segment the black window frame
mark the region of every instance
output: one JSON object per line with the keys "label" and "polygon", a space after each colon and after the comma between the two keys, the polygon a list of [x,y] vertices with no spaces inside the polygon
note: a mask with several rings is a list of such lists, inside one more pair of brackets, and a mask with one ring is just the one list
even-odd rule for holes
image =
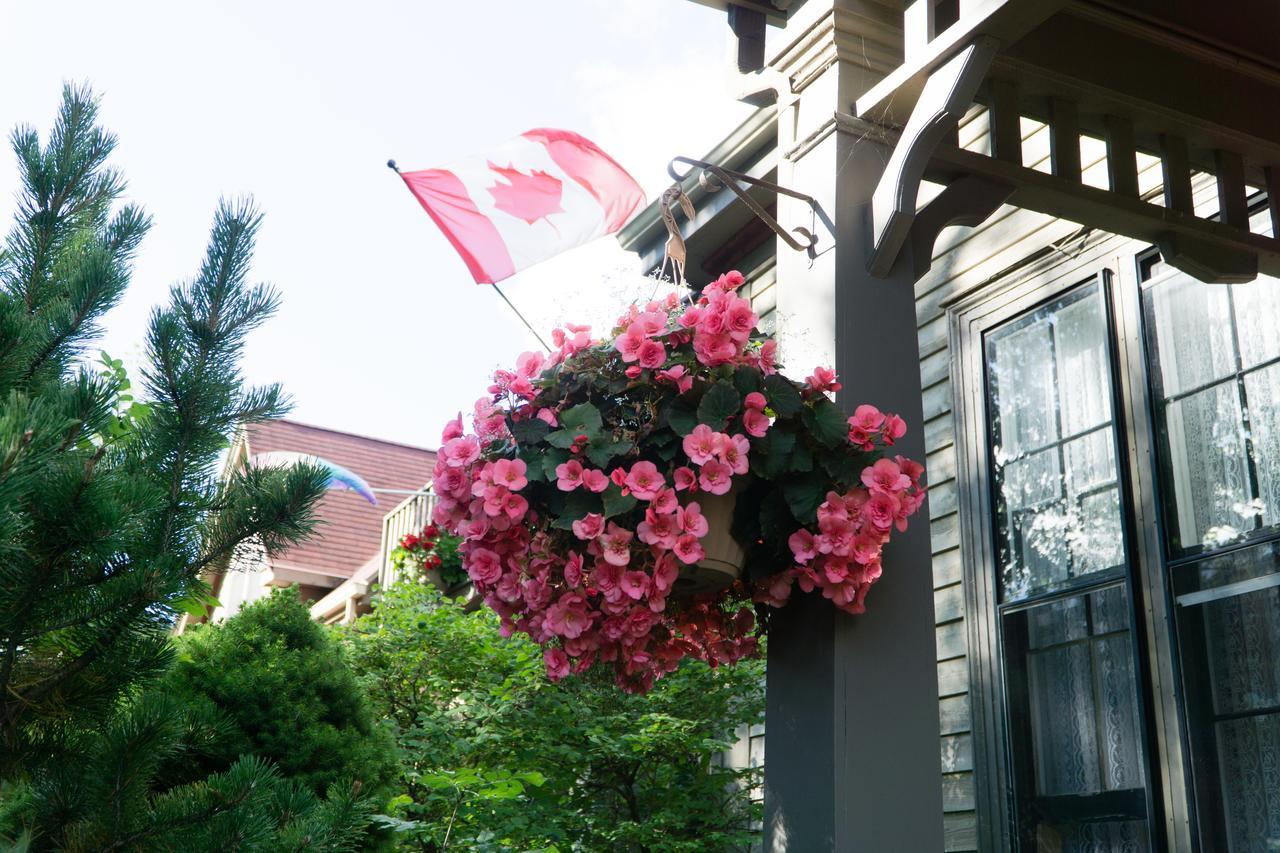
{"label": "black window frame", "polygon": [[[1122,323],[1118,320],[1116,272],[1104,262],[1094,260],[1069,269],[1054,266],[1040,275],[996,285],[949,308],[953,357],[962,557],[967,603],[975,765],[980,849],[1033,850],[1025,841],[1018,805],[1035,797],[1024,767],[1013,755],[1026,734],[1011,731],[1010,697],[1021,686],[1011,685],[1003,623],[1006,615],[1046,602],[1080,596],[1119,585],[1125,586],[1142,767],[1145,779],[1143,810],[1153,851],[1166,849],[1164,779],[1154,727],[1146,610],[1147,588],[1145,566],[1149,545],[1142,541],[1142,524],[1134,515],[1136,488],[1132,481],[1134,445],[1127,376],[1128,348],[1120,345]],[[1096,281],[1104,310],[1111,383],[1112,429],[1126,559],[1122,569],[1081,575],[1064,584],[1012,602],[1003,602],[998,558],[995,480],[991,467],[993,434],[988,403],[989,378],[984,346],[987,334]]]}

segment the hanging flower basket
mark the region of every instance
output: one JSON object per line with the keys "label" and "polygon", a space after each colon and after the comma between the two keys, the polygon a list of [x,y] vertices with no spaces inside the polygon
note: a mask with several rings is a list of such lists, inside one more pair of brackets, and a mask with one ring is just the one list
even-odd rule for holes
{"label": "hanging flower basket", "polygon": [[461,538],[462,563],[484,602],[501,616],[504,633],[523,632],[543,646],[548,674],[554,681],[599,663],[610,665],[625,690],[642,691],[689,655],[718,666],[756,654],[759,630],[754,605],[783,606],[796,583],[806,591],[817,589],[845,612],[862,613],[867,591],[880,575],[880,554],[893,529],[902,530],[923,501],[922,465],[883,453],[907,430],[901,419],[864,404],[850,418],[827,396],[841,389],[832,370],[819,368],[802,384],[777,373],[774,342],[759,335],[750,302],[734,293],[743,279],[736,271],[707,286],[697,304],[683,307],[675,297],[631,308],[605,341],[593,340],[588,327],[572,326],[554,331],[555,354],[522,354],[514,371],[500,371],[474,411],[474,433],[465,433],[461,415],[446,427],[435,472],[435,522]]}

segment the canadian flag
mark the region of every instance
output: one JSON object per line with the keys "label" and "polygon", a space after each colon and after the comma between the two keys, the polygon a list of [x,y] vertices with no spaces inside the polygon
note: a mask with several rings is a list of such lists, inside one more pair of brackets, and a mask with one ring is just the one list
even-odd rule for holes
{"label": "canadian flag", "polygon": [[645,196],[636,181],[597,145],[573,132],[554,129],[534,129],[499,147],[445,168],[400,173],[404,182],[465,261],[477,283],[495,283],[555,255],[620,229],[645,203]]}

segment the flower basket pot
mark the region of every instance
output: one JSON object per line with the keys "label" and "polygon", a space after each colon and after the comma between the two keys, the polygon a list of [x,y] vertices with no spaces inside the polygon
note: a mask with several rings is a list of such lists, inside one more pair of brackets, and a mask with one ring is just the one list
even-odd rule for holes
{"label": "flower basket pot", "polygon": [[745,549],[731,533],[732,523],[740,485],[736,484],[724,495],[699,494],[699,505],[708,525],[708,532],[701,542],[706,556],[696,564],[682,567],[680,576],[675,582],[673,591],[679,598],[727,588],[740,576],[745,556]]}

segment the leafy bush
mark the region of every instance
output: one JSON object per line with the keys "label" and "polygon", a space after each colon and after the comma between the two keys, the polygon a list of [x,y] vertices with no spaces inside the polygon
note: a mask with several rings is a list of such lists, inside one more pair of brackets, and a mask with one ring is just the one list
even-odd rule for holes
{"label": "leafy bush", "polygon": [[218,721],[221,731],[196,762],[201,772],[223,772],[245,753],[271,761],[285,778],[298,782],[321,797],[338,781],[355,779],[370,796],[386,790],[394,775],[394,759],[386,731],[375,724],[373,710],[335,638],[313,620],[294,589],[283,589],[247,606],[224,623],[196,630],[180,638],[178,661],[166,681],[166,690],[206,720]]}
{"label": "leafy bush", "polygon": [[351,662],[377,708],[395,724],[402,793],[390,806],[401,830],[420,849],[544,849],[698,851],[741,849],[755,837],[750,828],[760,814],[745,791],[756,781],[754,772],[721,768],[714,758],[733,742],[736,727],[763,719],[763,663],[756,661],[714,670],[701,662],[687,661],[645,696],[623,694],[604,671],[554,684],[544,678],[541,649],[523,637],[502,638],[497,617],[487,610],[472,614],[429,587],[403,582],[386,591],[373,612],[343,631]]}

